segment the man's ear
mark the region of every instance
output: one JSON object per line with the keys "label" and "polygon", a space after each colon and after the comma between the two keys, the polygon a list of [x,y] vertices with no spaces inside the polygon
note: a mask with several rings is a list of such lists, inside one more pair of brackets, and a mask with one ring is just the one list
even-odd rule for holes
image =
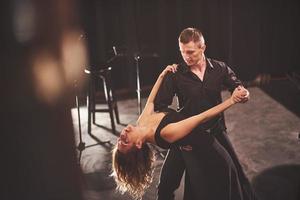
{"label": "man's ear", "polygon": [[135,144],[138,149],[141,149],[143,144],[144,143],[140,140],[135,143],[137,144]]}

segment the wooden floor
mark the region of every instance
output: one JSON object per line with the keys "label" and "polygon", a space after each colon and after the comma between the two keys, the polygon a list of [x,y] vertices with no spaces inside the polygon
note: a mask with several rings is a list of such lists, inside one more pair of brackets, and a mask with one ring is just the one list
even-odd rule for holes
{"label": "wooden floor", "polygon": [[[242,164],[258,195],[263,200],[275,200],[288,199],[293,200],[300,199],[300,141],[298,138],[300,131],[300,118],[286,107],[259,88],[249,88],[251,95],[251,99],[248,103],[235,106],[231,109],[225,112],[226,121],[229,135]],[[96,140],[87,134],[87,114],[85,106],[80,109],[83,140],[88,147],[82,152],[81,165],[85,179],[85,199],[90,200],[109,199],[124,200],[131,199],[126,194],[122,195],[115,192],[115,184],[110,176],[111,162],[111,148],[115,144],[117,136],[113,135],[110,131],[110,120],[108,114],[104,113],[98,114],[96,121],[98,125],[92,125],[92,134],[98,139]],[[123,100],[118,102],[121,122],[124,125],[116,125],[119,132],[123,127],[129,123],[134,123],[138,116],[137,103],[136,99]],[[143,199],[146,200],[155,200],[156,186],[159,176],[159,172],[163,162],[162,158],[158,157],[156,164],[155,178],[153,184],[147,191]],[[76,109],[72,109],[72,113],[75,132],[78,142],[78,122]],[[183,184],[176,193],[176,199],[182,199]],[[100,145],[98,140],[110,140],[110,144]],[[222,96],[227,97],[229,94],[225,91]],[[286,96],[286,98],[294,98],[291,96]]]}

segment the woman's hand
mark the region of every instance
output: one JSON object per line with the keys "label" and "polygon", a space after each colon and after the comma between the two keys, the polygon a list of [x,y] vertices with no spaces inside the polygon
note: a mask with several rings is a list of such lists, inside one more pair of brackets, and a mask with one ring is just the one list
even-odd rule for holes
{"label": "woman's hand", "polygon": [[175,73],[177,70],[177,68],[178,64],[172,64],[174,65],[169,65],[161,72],[160,76],[163,77],[169,72]]}

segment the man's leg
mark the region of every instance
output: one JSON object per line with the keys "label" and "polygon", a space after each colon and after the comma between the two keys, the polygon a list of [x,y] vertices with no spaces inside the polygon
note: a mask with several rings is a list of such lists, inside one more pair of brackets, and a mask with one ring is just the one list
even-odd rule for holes
{"label": "man's leg", "polygon": [[181,152],[178,148],[173,148],[169,150],[169,151],[162,167],[159,184],[158,185],[158,191],[157,200],[173,200],[174,198],[174,191],[179,187],[183,173],[185,169],[185,166],[184,161],[182,157]]}
{"label": "man's leg", "polygon": [[226,131],[220,131],[220,132],[221,133],[215,134],[215,136],[218,141],[227,151],[231,157],[236,168],[241,182],[241,187],[242,185],[244,195],[244,199],[249,199],[253,200],[257,198],[245,173],[240,163],[237,155],[227,135]]}
{"label": "man's leg", "polygon": [[190,180],[189,174],[188,174],[186,170],[185,176],[184,189],[184,193],[183,200],[191,200],[195,199],[194,196],[191,183]]}
{"label": "man's leg", "polygon": [[186,168],[185,175],[184,195],[183,200],[190,200],[201,199],[197,197],[203,197],[202,192],[202,191],[206,189],[202,185],[204,177],[202,174],[202,170],[201,166],[199,162],[200,157],[192,151],[184,151],[183,149],[182,153],[183,159],[184,159]]}
{"label": "man's leg", "polygon": [[242,180],[248,182],[248,178],[246,176],[240,163],[237,155],[227,135],[226,131],[220,131],[219,133],[215,134],[215,137],[222,146],[224,147],[231,157],[237,169],[239,175]]}

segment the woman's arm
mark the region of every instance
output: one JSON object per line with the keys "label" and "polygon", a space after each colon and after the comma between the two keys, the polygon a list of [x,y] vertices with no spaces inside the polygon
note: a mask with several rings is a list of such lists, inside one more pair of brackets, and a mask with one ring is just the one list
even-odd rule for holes
{"label": "woman's arm", "polygon": [[172,143],[184,137],[190,133],[196,127],[200,124],[205,122],[211,119],[222,112],[229,108],[237,102],[235,102],[233,97],[236,95],[240,95],[241,93],[245,93],[245,91],[240,90],[236,89],[230,98],[226,100],[220,104],[206,111],[194,116],[188,118],[175,123],[171,123],[169,124],[161,130],[161,137],[167,141],[167,142]]}
{"label": "woman's arm", "polygon": [[145,116],[146,116],[154,112],[154,100],[158,91],[159,88],[163,80],[165,75],[169,72],[171,72],[175,73],[177,69],[177,64],[172,64],[174,65],[168,65],[161,73],[157,79],[150,93],[144,108],[142,112],[137,121],[137,123],[141,122]]}

